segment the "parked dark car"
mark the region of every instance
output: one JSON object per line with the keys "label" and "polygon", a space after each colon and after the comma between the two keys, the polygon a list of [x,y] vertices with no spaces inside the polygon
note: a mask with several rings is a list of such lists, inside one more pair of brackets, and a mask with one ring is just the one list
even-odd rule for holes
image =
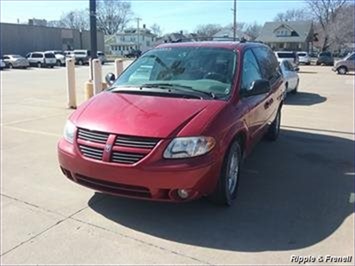
{"label": "parked dark car", "polygon": [[[184,202],[206,196],[218,204],[231,205],[237,194],[243,159],[251,152],[252,148],[263,136],[273,141],[279,136],[281,113],[284,97],[283,79],[276,56],[267,45],[253,43],[191,42],[189,43],[163,44],[145,53],[133,63],[115,80],[114,74],[108,74],[106,79],[111,87],[95,96],[81,106],[69,117],[64,130],[64,135],[58,143],[58,156],[60,166],[64,175],[73,182],[101,192],[128,197],[160,201]],[[270,146],[270,154],[275,153]]]}
{"label": "parked dark car", "polygon": [[142,52],[139,50],[134,50],[130,51],[128,54],[124,55],[128,58],[136,58],[141,56]]}
{"label": "parked dark car", "polygon": [[316,62],[316,65],[320,65],[333,66],[334,62],[334,60],[333,56],[331,52],[321,52],[318,56],[318,58]]}

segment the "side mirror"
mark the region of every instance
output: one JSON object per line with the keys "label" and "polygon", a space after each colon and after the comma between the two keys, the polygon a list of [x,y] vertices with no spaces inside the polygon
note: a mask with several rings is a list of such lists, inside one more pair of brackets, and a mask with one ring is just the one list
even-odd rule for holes
{"label": "side mirror", "polygon": [[108,73],[105,78],[106,82],[108,85],[112,85],[116,79],[115,75],[112,73]]}
{"label": "side mirror", "polygon": [[300,68],[299,67],[295,67],[294,70],[294,71],[299,72]]}
{"label": "side mirror", "polygon": [[270,82],[267,80],[262,79],[258,80],[255,80],[252,84],[250,89],[249,90],[242,93],[242,96],[248,97],[249,96],[260,95],[269,92],[271,89]]}

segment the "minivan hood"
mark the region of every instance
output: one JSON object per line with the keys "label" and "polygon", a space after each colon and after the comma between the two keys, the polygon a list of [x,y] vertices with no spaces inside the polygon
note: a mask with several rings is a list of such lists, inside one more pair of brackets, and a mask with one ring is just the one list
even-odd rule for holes
{"label": "minivan hood", "polygon": [[81,106],[70,118],[77,127],[93,130],[118,134],[135,136],[167,138],[178,135],[181,130],[189,124],[190,130],[183,132],[192,132],[192,134],[198,134],[207,125],[210,120],[221,108],[225,103],[224,101],[174,98],[170,97],[161,97],[145,95],[122,93],[102,92]]}

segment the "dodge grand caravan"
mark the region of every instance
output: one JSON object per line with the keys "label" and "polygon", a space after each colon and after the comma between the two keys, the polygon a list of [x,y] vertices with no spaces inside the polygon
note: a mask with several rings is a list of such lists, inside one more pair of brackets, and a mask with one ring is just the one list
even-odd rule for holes
{"label": "dodge grand caravan", "polygon": [[164,44],[147,52],[135,61],[116,79],[112,73],[107,76],[110,87],[83,104],[69,117],[64,130],[64,136],[58,143],[59,164],[63,173],[71,180],[79,184],[108,194],[152,200],[182,202],[205,196],[209,196],[216,203],[230,205],[237,194],[242,161],[250,152],[254,144],[264,136],[275,141],[279,133],[282,103],[284,98],[283,81],[277,60],[273,52],[265,45],[253,43],[217,42],[204,42],[202,43],[186,43]]}

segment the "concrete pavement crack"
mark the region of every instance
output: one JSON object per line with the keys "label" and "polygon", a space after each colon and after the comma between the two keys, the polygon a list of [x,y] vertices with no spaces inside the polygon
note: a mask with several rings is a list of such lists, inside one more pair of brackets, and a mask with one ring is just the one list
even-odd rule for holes
{"label": "concrete pavement crack", "polygon": [[146,241],[130,236],[117,232],[101,226],[91,223],[75,218],[71,217],[70,219],[71,219],[78,222],[94,227],[108,232],[113,233],[120,236],[140,243],[146,245],[159,249],[163,251],[183,257],[188,258],[197,262],[201,264],[208,265],[213,265],[205,261],[203,261],[199,259],[182,253],[172,250],[162,247]]}
{"label": "concrete pavement crack", "polygon": [[39,236],[55,227],[61,223],[69,219],[73,219],[72,216],[73,216],[88,208],[93,204],[97,203],[101,201],[106,197],[103,196],[102,198],[95,201],[91,204],[84,207],[76,211],[68,216],[65,216],[61,214],[55,212],[41,207],[37,205],[24,201],[10,196],[0,193],[0,195],[24,204],[41,210],[49,213],[57,215],[63,217],[63,219],[61,219],[54,224],[48,227],[37,234],[26,240],[22,242],[10,249],[0,254],[0,258],[1,257],[7,254],[25,244],[31,241]]}
{"label": "concrete pavement crack", "polygon": [[26,240],[22,242],[10,249],[1,254],[0,253],[0,257],[1,257],[13,251],[23,245],[29,242],[43,234],[65,221],[69,219],[93,227],[118,235],[122,237],[127,238],[132,240],[161,250],[173,254],[183,257],[188,258],[200,264],[209,265],[213,265],[194,257],[172,250],[165,248],[143,240],[130,236],[111,230],[107,228],[78,219],[73,217],[84,210],[98,203],[106,198],[106,196],[101,196],[103,197],[78,210],[68,216],[64,216],[56,212],[52,211],[31,203],[15,198],[1,193],[0,195],[8,198],[22,203],[29,206],[33,207],[52,214],[58,215],[63,217],[63,218],[47,228],[37,234]]}

